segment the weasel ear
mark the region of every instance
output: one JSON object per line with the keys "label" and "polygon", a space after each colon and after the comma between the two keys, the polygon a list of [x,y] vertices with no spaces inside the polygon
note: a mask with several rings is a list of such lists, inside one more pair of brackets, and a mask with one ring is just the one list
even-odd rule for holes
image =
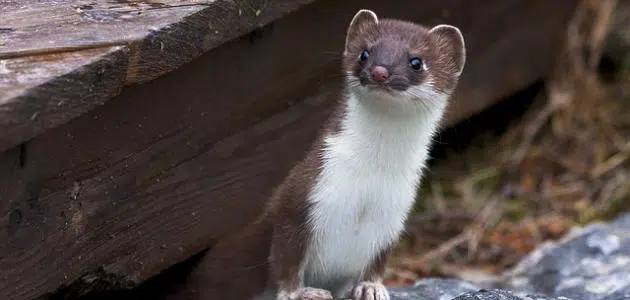
{"label": "weasel ear", "polygon": [[463,71],[466,59],[466,52],[464,39],[459,29],[456,27],[449,25],[438,25],[429,30],[429,34],[434,42],[436,48],[443,57],[442,61],[448,70],[457,76],[461,75],[462,71]]}
{"label": "weasel ear", "polygon": [[363,27],[369,24],[373,24],[374,25],[378,24],[378,17],[373,11],[365,9],[361,9],[356,13],[351,21],[347,31],[345,46],[346,51],[350,43],[353,38],[355,38]]}

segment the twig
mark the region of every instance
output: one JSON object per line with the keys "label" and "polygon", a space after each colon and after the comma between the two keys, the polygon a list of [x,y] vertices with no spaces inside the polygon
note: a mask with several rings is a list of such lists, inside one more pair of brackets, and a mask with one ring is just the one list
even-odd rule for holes
{"label": "twig", "polygon": [[427,264],[427,262],[435,260],[444,256],[453,249],[459,245],[467,241],[470,237],[469,229],[452,238],[441,244],[437,248],[430,251],[421,256],[421,258],[417,260],[409,260],[407,259],[402,261],[401,265],[409,265],[422,266]]}
{"label": "twig", "polygon": [[425,265],[429,262],[443,258],[446,254],[456,247],[467,242],[472,249],[473,254],[475,253],[482,236],[491,220],[491,217],[495,211],[495,208],[498,203],[499,198],[495,197],[491,202],[486,205],[478,215],[475,222],[471,226],[461,233],[441,244],[436,248],[424,254],[418,259],[408,260],[410,259],[403,260],[400,265],[407,265],[421,266]]}
{"label": "twig", "polygon": [[520,165],[526,154],[531,147],[535,137],[542,128],[547,122],[550,118],[555,110],[556,106],[547,104],[537,115],[532,122],[525,127],[523,140],[522,141],[512,157],[511,162],[514,166]]}
{"label": "twig", "polygon": [[588,66],[590,72],[595,72],[599,64],[599,60],[602,54],[604,47],[604,42],[607,35],[609,26],[610,26],[614,9],[617,5],[617,0],[598,0],[590,3],[594,6],[596,13],[593,27],[591,34],[590,44],[591,48],[590,59]]}
{"label": "twig", "polygon": [[586,189],[584,183],[580,181],[581,182],[573,182],[559,187],[551,188],[545,191],[544,192],[544,197],[549,198],[556,198],[560,197],[565,196],[584,193]]}
{"label": "twig", "polygon": [[424,212],[422,213],[417,213],[413,215],[409,218],[409,222],[412,224],[422,223],[434,221],[439,220],[471,220],[475,219],[477,215],[473,213],[469,212],[461,212],[457,213],[455,212],[451,213],[437,212]]}
{"label": "twig", "polygon": [[493,215],[498,217],[498,214],[494,214],[496,211],[496,207],[499,202],[499,197],[493,197],[489,203],[485,206],[479,215],[476,228],[474,226],[471,232],[471,237],[468,245],[470,249],[468,257],[470,260],[477,253],[478,247],[480,242],[490,223],[494,223],[496,218],[492,218]]}
{"label": "twig", "polygon": [[597,179],[608,172],[614,169],[622,164],[630,158],[630,141],[623,146],[622,151],[614,155],[602,163],[596,166],[590,173],[591,178]]}

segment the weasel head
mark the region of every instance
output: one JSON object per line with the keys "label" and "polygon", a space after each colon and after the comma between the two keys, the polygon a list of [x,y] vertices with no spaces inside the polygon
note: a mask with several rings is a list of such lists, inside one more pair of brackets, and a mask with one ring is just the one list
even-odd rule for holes
{"label": "weasel head", "polygon": [[363,99],[375,99],[404,103],[403,106],[419,104],[425,108],[433,106],[444,107],[447,100],[455,89],[464,67],[466,54],[463,36],[458,28],[448,25],[440,25],[430,28],[406,21],[387,19],[379,20],[374,12],[364,9],[356,13],[348,28],[342,62],[342,67],[346,80],[346,86],[348,91]]}

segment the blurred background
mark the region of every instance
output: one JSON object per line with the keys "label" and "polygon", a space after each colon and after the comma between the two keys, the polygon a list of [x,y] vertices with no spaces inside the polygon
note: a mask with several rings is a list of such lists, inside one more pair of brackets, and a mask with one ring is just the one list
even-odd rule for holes
{"label": "blurred background", "polygon": [[424,182],[416,210],[411,218],[408,232],[389,265],[387,282],[392,285],[409,284],[421,277],[434,276],[460,276],[465,277],[492,276],[512,266],[539,244],[562,237],[573,227],[601,220],[607,220],[630,210],[630,10],[629,1],[584,0],[580,3],[569,23],[562,46],[556,55],[551,75],[540,82],[443,132],[437,140],[428,174]]}

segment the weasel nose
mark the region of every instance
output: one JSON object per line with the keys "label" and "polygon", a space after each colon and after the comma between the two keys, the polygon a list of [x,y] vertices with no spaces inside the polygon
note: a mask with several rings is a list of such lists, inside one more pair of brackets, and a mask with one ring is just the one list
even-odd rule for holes
{"label": "weasel nose", "polygon": [[371,74],[373,79],[378,82],[382,82],[386,80],[389,76],[389,72],[388,71],[385,67],[380,66],[376,66],[372,69]]}

